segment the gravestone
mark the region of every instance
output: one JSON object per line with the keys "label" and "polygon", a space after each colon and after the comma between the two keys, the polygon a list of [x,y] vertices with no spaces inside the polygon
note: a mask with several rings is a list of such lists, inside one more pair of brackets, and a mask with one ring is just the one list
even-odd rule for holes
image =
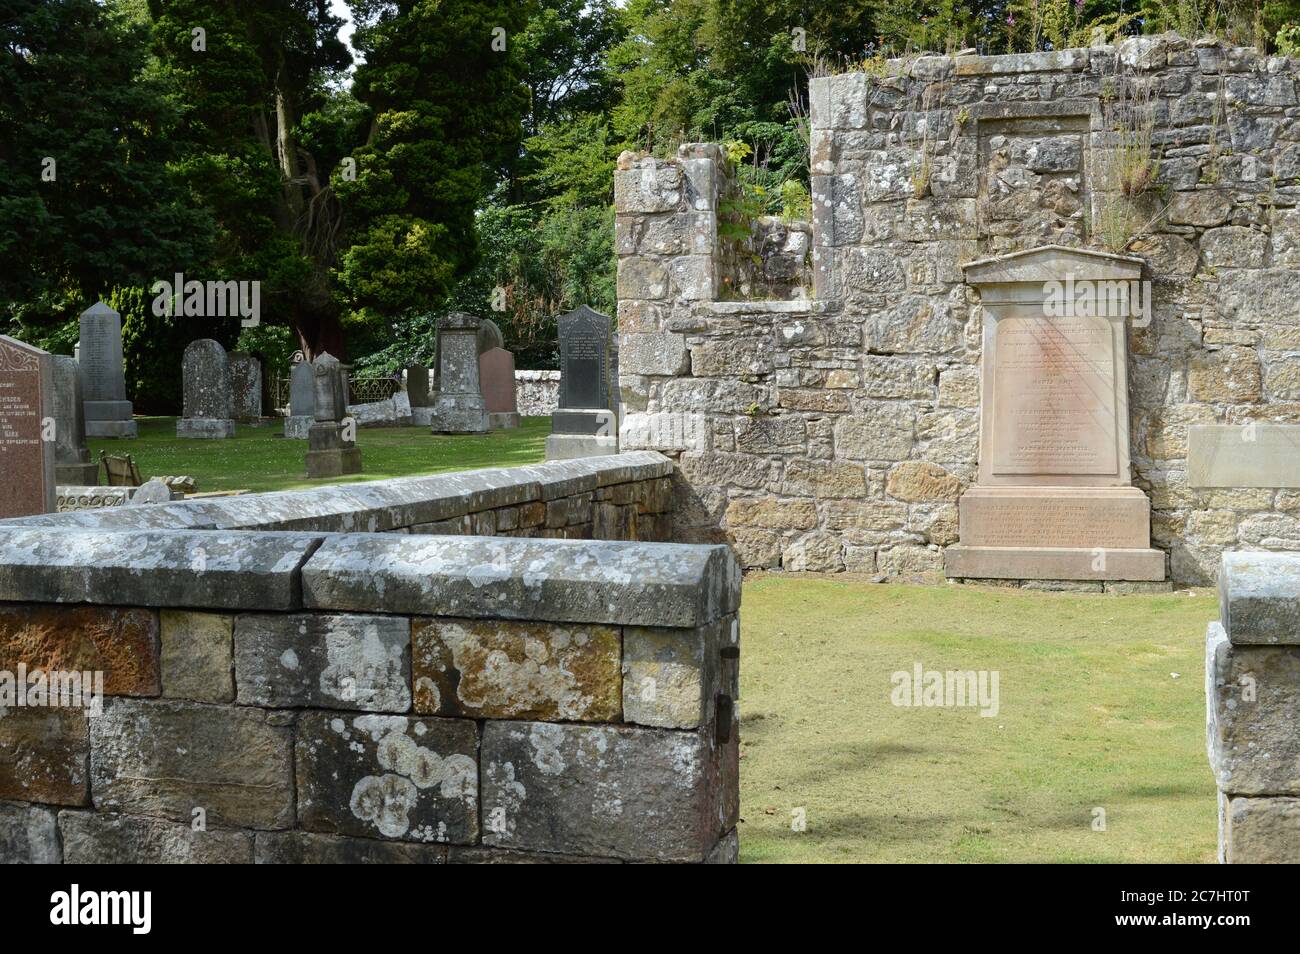
{"label": "gravestone", "polygon": [[260,361],[249,353],[233,352],[228,355],[231,381],[232,415],[237,422],[256,423],[262,417],[262,377],[263,371]]}
{"label": "gravestone", "polygon": [[42,350],[0,334],[0,474],[4,477],[5,491],[0,497],[0,519],[54,512],[56,504],[55,453],[51,356]]}
{"label": "gravestone", "polygon": [[965,265],[967,282],[978,289],[983,315],[979,479],[959,500],[959,544],[945,550],[945,571],[952,578],[1164,581],[1165,553],[1150,547],[1150,500],[1130,480],[1127,354],[1127,321],[1137,316],[1142,260],[1095,252],[1048,246]]}
{"label": "gravestone", "polygon": [[491,429],[505,429],[518,427],[520,422],[517,406],[514,357],[512,353],[502,348],[492,348],[479,355],[480,382]]}
{"label": "gravestone", "polygon": [[434,401],[430,422],[431,433],[456,434],[487,433],[488,417],[480,384],[477,341],[480,329],[480,319],[463,312],[454,312],[438,320],[437,364]]}
{"label": "gravestone", "polygon": [[80,383],[80,373],[75,359],[68,356],[51,356],[53,414],[55,421],[55,465],[57,485],[93,486],[98,483],[98,463],[92,462],[86,442],[84,412]]}
{"label": "gravestone", "polygon": [[561,366],[559,406],[552,416],[552,432],[546,443],[546,459],[568,459],[618,453],[617,433],[615,356],[611,319],[584,305],[559,319]]}
{"label": "gravestone", "polygon": [[126,398],[121,323],[120,315],[101,300],[80,315],[80,338],[77,351],[78,366],[80,371],[86,432],[89,437],[118,438],[136,438],[138,429],[132,418],[132,404]]}
{"label": "gravestone", "polygon": [[176,432],[178,438],[203,439],[224,439],[235,435],[235,423],[232,417],[232,400],[229,362],[225,350],[217,341],[210,339],[198,339],[187,345],[183,357],[183,416],[177,423]]}
{"label": "gravestone", "polygon": [[412,409],[430,406],[429,368],[421,366],[413,366],[406,369],[406,390]]}
{"label": "gravestone", "polygon": [[306,440],[314,418],[315,406],[315,389],[313,369],[311,363],[304,360],[292,366],[290,377],[290,412],[284,422],[284,436],[289,439]]}
{"label": "gravestone", "polygon": [[346,418],[346,385],[341,364],[331,354],[323,353],[311,363],[313,385],[314,419],[308,431],[309,449],[306,456],[307,477],[312,478],[327,478],[362,472],[361,454],[354,441],[355,422]]}

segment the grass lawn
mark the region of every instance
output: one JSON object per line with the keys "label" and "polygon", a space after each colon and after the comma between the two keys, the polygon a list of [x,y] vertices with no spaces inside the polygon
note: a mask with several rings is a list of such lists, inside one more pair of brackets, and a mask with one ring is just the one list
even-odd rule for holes
{"label": "grass lawn", "polygon": [[520,428],[473,436],[436,436],[419,427],[357,429],[357,444],[362,450],[363,474],[317,481],[307,480],[305,470],[306,440],[285,440],[280,420],[256,427],[239,425],[234,439],[220,440],[177,439],[174,417],[137,418],[140,438],[133,440],[89,440],[93,460],[98,460],[99,451],[133,455],[143,476],[186,475],[196,477],[199,492],[242,489],[257,491],[281,490],[478,468],[530,464],[543,460],[545,439],[550,432],[550,417],[523,418]]}
{"label": "grass lawn", "polygon": [[[1214,595],[1105,596],[1023,592],[986,588],[876,585],[846,577],[756,575],[747,580],[742,604],[741,861],[1010,862],[1213,862],[1216,836],[1216,794],[1205,751],[1203,648],[1206,623],[1219,615]],[[997,670],[1001,708],[995,718],[981,717],[975,708],[907,708],[891,705],[892,672],[911,671],[917,661],[927,670]],[[806,809],[807,831],[792,832],[791,810]],[[1092,831],[1094,808],[1105,809],[1105,832]]]}

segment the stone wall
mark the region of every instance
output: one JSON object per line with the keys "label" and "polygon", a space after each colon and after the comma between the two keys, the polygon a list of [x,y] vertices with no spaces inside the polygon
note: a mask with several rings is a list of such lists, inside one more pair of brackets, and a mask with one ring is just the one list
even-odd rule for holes
{"label": "stone wall", "polygon": [[560,371],[532,370],[515,370],[517,410],[521,416],[549,416],[558,408],[560,375]]}
{"label": "stone wall", "polygon": [[386,532],[659,541],[671,540],[672,462],[658,453],[641,452],[510,468],[497,468],[286,491],[184,501],[141,507],[103,509],[5,520],[0,525],[117,530],[141,529],[306,530],[326,532]]}
{"label": "stone wall", "polygon": [[1220,861],[1231,863],[1300,863],[1300,739],[1294,730],[1300,722],[1300,555],[1271,553],[1227,554],[1220,575],[1221,621],[1210,624],[1207,636],[1206,677],[1208,752],[1219,791]]}
{"label": "stone wall", "polygon": [[[525,468],[319,489],[316,503],[289,493],[138,508],[149,520],[115,526],[118,510],[40,518],[0,528],[0,670],[99,671],[106,697],[100,714],[77,708],[5,706],[0,717],[0,861],[131,862],[317,862],[732,861],[737,849],[739,567],[728,547],[511,536],[638,536],[665,490],[666,460],[640,454]],[[502,516],[540,503],[542,527],[502,527]],[[446,535],[445,522],[498,537]],[[350,517],[333,496],[355,490]],[[341,533],[345,524],[392,532]],[[578,510],[590,514],[590,525],[569,522]]]}
{"label": "stone wall", "polygon": [[[1124,253],[1141,257],[1153,286],[1152,321],[1129,327],[1132,477],[1151,499],[1153,545],[1169,552],[1170,578],[1179,583],[1211,583],[1227,549],[1300,549],[1300,452],[1295,475],[1279,487],[1194,485],[1189,480],[1189,430],[1197,425],[1300,424],[1300,340],[1293,314],[1300,292],[1300,110],[1296,97],[1296,61],[1165,36],[1129,39],[1117,47],[1006,56],[928,56],[893,62],[884,76],[855,73],[816,78],[811,84],[814,301],[733,300],[735,251],[718,238],[717,219],[732,186],[717,146],[686,146],[672,161],[623,155],[616,173],[624,449],[657,449],[677,459],[685,482],[678,516],[684,538],[732,540],[746,566],[874,572],[891,577],[941,573],[944,548],[957,541],[957,500],[977,474],[981,308],[960,267],[982,257],[1051,243],[1098,247],[1134,231]],[[1134,116],[1148,119],[1160,161],[1155,185],[1129,199],[1116,186],[1116,124],[1135,101]],[[1300,447],[1300,428],[1277,445]]]}

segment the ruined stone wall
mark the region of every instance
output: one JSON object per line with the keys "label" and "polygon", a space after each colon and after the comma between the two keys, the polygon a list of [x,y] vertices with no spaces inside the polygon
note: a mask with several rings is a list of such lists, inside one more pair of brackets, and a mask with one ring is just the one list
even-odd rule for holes
{"label": "ruined stone wall", "polygon": [[[1153,320],[1129,328],[1133,482],[1151,496],[1153,545],[1167,550],[1174,582],[1210,583],[1225,549],[1300,549],[1300,491],[1282,486],[1192,486],[1187,435],[1192,424],[1300,423],[1300,208],[1300,124],[1295,61],[1166,36],[1128,39],[1121,46],[1008,56],[929,56],[891,63],[885,75],[856,73],[816,78],[811,85],[814,301],[726,300],[729,250],[709,241],[712,211],[726,204],[716,147],[688,146],[674,162],[624,155],[615,178],[619,233],[644,237],[618,246],[625,449],[653,448],[677,458],[684,481],[676,519],[682,538],[731,540],[747,566],[876,572],[890,577],[942,572],[942,549],[957,541],[957,498],[977,476],[981,315],[977,294],[963,282],[962,264],[987,256],[1051,243],[1110,248],[1143,258],[1153,287]],[[1159,167],[1151,187],[1123,195],[1116,130],[1148,122]],[[689,228],[689,242],[643,239]]]}
{"label": "ruined stone wall", "polygon": [[1276,553],[1239,553],[1225,555],[1220,576],[1221,621],[1211,624],[1207,633],[1206,678],[1208,753],[1219,791],[1219,853],[1221,863],[1300,863],[1300,743],[1294,729],[1300,721],[1300,556]]}
{"label": "ruined stone wall", "polygon": [[101,709],[6,706],[0,710],[0,862],[483,863],[568,860],[701,862],[735,860],[738,801],[737,685],[739,569],[728,548],[663,544],[376,534],[6,527],[0,530],[0,670],[99,670],[107,696]]}

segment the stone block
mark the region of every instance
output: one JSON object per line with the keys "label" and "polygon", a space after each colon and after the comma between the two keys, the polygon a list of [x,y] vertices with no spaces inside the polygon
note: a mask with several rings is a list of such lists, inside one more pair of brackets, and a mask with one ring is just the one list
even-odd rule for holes
{"label": "stone block", "polygon": [[865,496],[867,489],[864,465],[834,461],[793,459],[786,463],[781,489],[782,494],[798,497],[848,497],[855,498]]}
{"label": "stone block", "polygon": [[[689,630],[639,627],[625,627],[622,670],[623,717],[626,722],[663,728],[690,729],[713,724],[717,706],[716,699],[719,693],[734,701],[739,689],[724,678],[724,666],[739,655],[739,623],[733,616],[703,627]],[[727,671],[739,671],[733,663]]]}
{"label": "stone block", "polygon": [[625,726],[591,726],[528,722],[488,722],[484,730],[482,763],[484,828],[483,843],[487,846],[639,860],[702,862],[722,834],[733,827],[739,807],[736,795],[737,751],[734,727],[728,743],[716,743],[712,734]]}
{"label": "stone block", "polygon": [[367,838],[356,838],[297,831],[283,832],[259,832],[256,836],[254,856],[256,864],[291,864],[295,865],[340,864],[441,864],[447,862],[447,848],[443,846],[378,841]]}
{"label": "stone block", "polygon": [[278,715],[259,710],[157,700],[143,701],[118,699],[107,702],[103,715],[90,721],[90,770],[94,802],[97,810],[158,816],[189,824],[196,809],[202,809],[209,827],[289,828],[294,820],[291,730]]}
{"label": "stone block", "polygon": [[232,644],[234,617],[230,615],[163,609],[161,613],[161,657],[162,693],[164,697],[211,703],[227,703],[234,700]]}
{"label": "stone block", "polygon": [[1223,555],[1219,578],[1220,612],[1224,630],[1234,645],[1300,645],[1300,553],[1230,552]]}
{"label": "stone block", "polygon": [[145,816],[69,811],[60,812],[58,823],[63,842],[64,862],[70,864],[250,864],[253,858],[253,836],[250,832],[215,829],[195,831],[191,823],[179,823]]}
{"label": "stone block", "polygon": [[1231,487],[1240,488],[1260,487],[1277,488],[1300,487],[1300,425],[1250,423],[1245,425],[1189,425],[1188,430],[1188,485],[1195,488]]}
{"label": "stone block", "polygon": [[1221,860],[1230,864],[1300,864],[1300,798],[1286,797],[1221,798]]}
{"label": "stone block", "polygon": [[59,864],[62,856],[55,814],[47,808],[18,802],[0,802],[0,864]]}
{"label": "stone block", "polygon": [[299,716],[295,746],[299,822],[305,830],[325,833],[418,842],[474,844],[478,835],[478,729],[473,721],[366,714],[362,715],[308,712]]}
{"label": "stone block", "polygon": [[688,354],[685,341],[685,336],[668,332],[657,332],[641,334],[624,334],[620,336],[619,362],[619,373],[673,376],[685,373],[688,367]]}
{"label": "stone block", "polygon": [[29,670],[103,673],[104,693],[110,695],[153,696],[160,692],[159,633],[158,613],[148,609],[127,609],[93,606],[0,605],[0,670],[14,672],[21,663]]}
{"label": "stone block", "polygon": [[410,711],[410,621],[402,616],[323,614],[242,614],[235,618],[234,655],[238,703],[273,708],[309,707],[397,713]]}
{"label": "stone block", "polygon": [[865,461],[904,461],[911,452],[914,439],[914,411],[907,404],[871,403],[860,413],[839,418],[835,424],[835,448],[837,457]]}
{"label": "stone block", "polygon": [[0,710],[0,798],[57,805],[83,805],[88,803],[86,763],[88,752],[88,721],[86,710],[67,708],[10,708]]}
{"label": "stone block", "polygon": [[905,461],[894,466],[890,471],[886,480],[886,492],[895,499],[912,502],[956,501],[962,489],[961,480],[939,465],[924,461]]}
{"label": "stone block", "polygon": [[415,710],[425,714],[483,719],[533,719],[551,721],[618,721],[621,713],[620,634],[616,628],[464,619],[417,619],[412,626],[412,640]]}
{"label": "stone block", "polygon": [[571,540],[563,542],[510,538],[481,538],[358,534],[330,536],[303,569],[303,594],[306,605],[320,609],[367,611],[382,597],[384,608],[391,613],[520,619],[533,621],[682,626],[699,625],[735,611],[739,600],[739,566],[726,546],[715,546]]}
{"label": "stone block", "polygon": [[1292,646],[1236,645],[1230,643],[1221,624],[1212,623],[1207,633],[1206,664],[1207,727],[1210,763],[1221,791],[1230,795],[1300,795],[1300,737],[1293,731],[1300,718],[1300,648]]}
{"label": "stone block", "polygon": [[1262,376],[1258,359],[1253,349],[1241,347],[1229,347],[1216,351],[1193,355],[1188,372],[1188,389],[1193,400],[1209,403],[1254,403],[1261,399]]}
{"label": "stone block", "polygon": [[808,499],[796,499],[788,500],[768,496],[759,498],[737,498],[730,501],[725,512],[724,522],[729,528],[750,527],[769,529],[811,529],[816,526],[817,514],[815,501]]}

